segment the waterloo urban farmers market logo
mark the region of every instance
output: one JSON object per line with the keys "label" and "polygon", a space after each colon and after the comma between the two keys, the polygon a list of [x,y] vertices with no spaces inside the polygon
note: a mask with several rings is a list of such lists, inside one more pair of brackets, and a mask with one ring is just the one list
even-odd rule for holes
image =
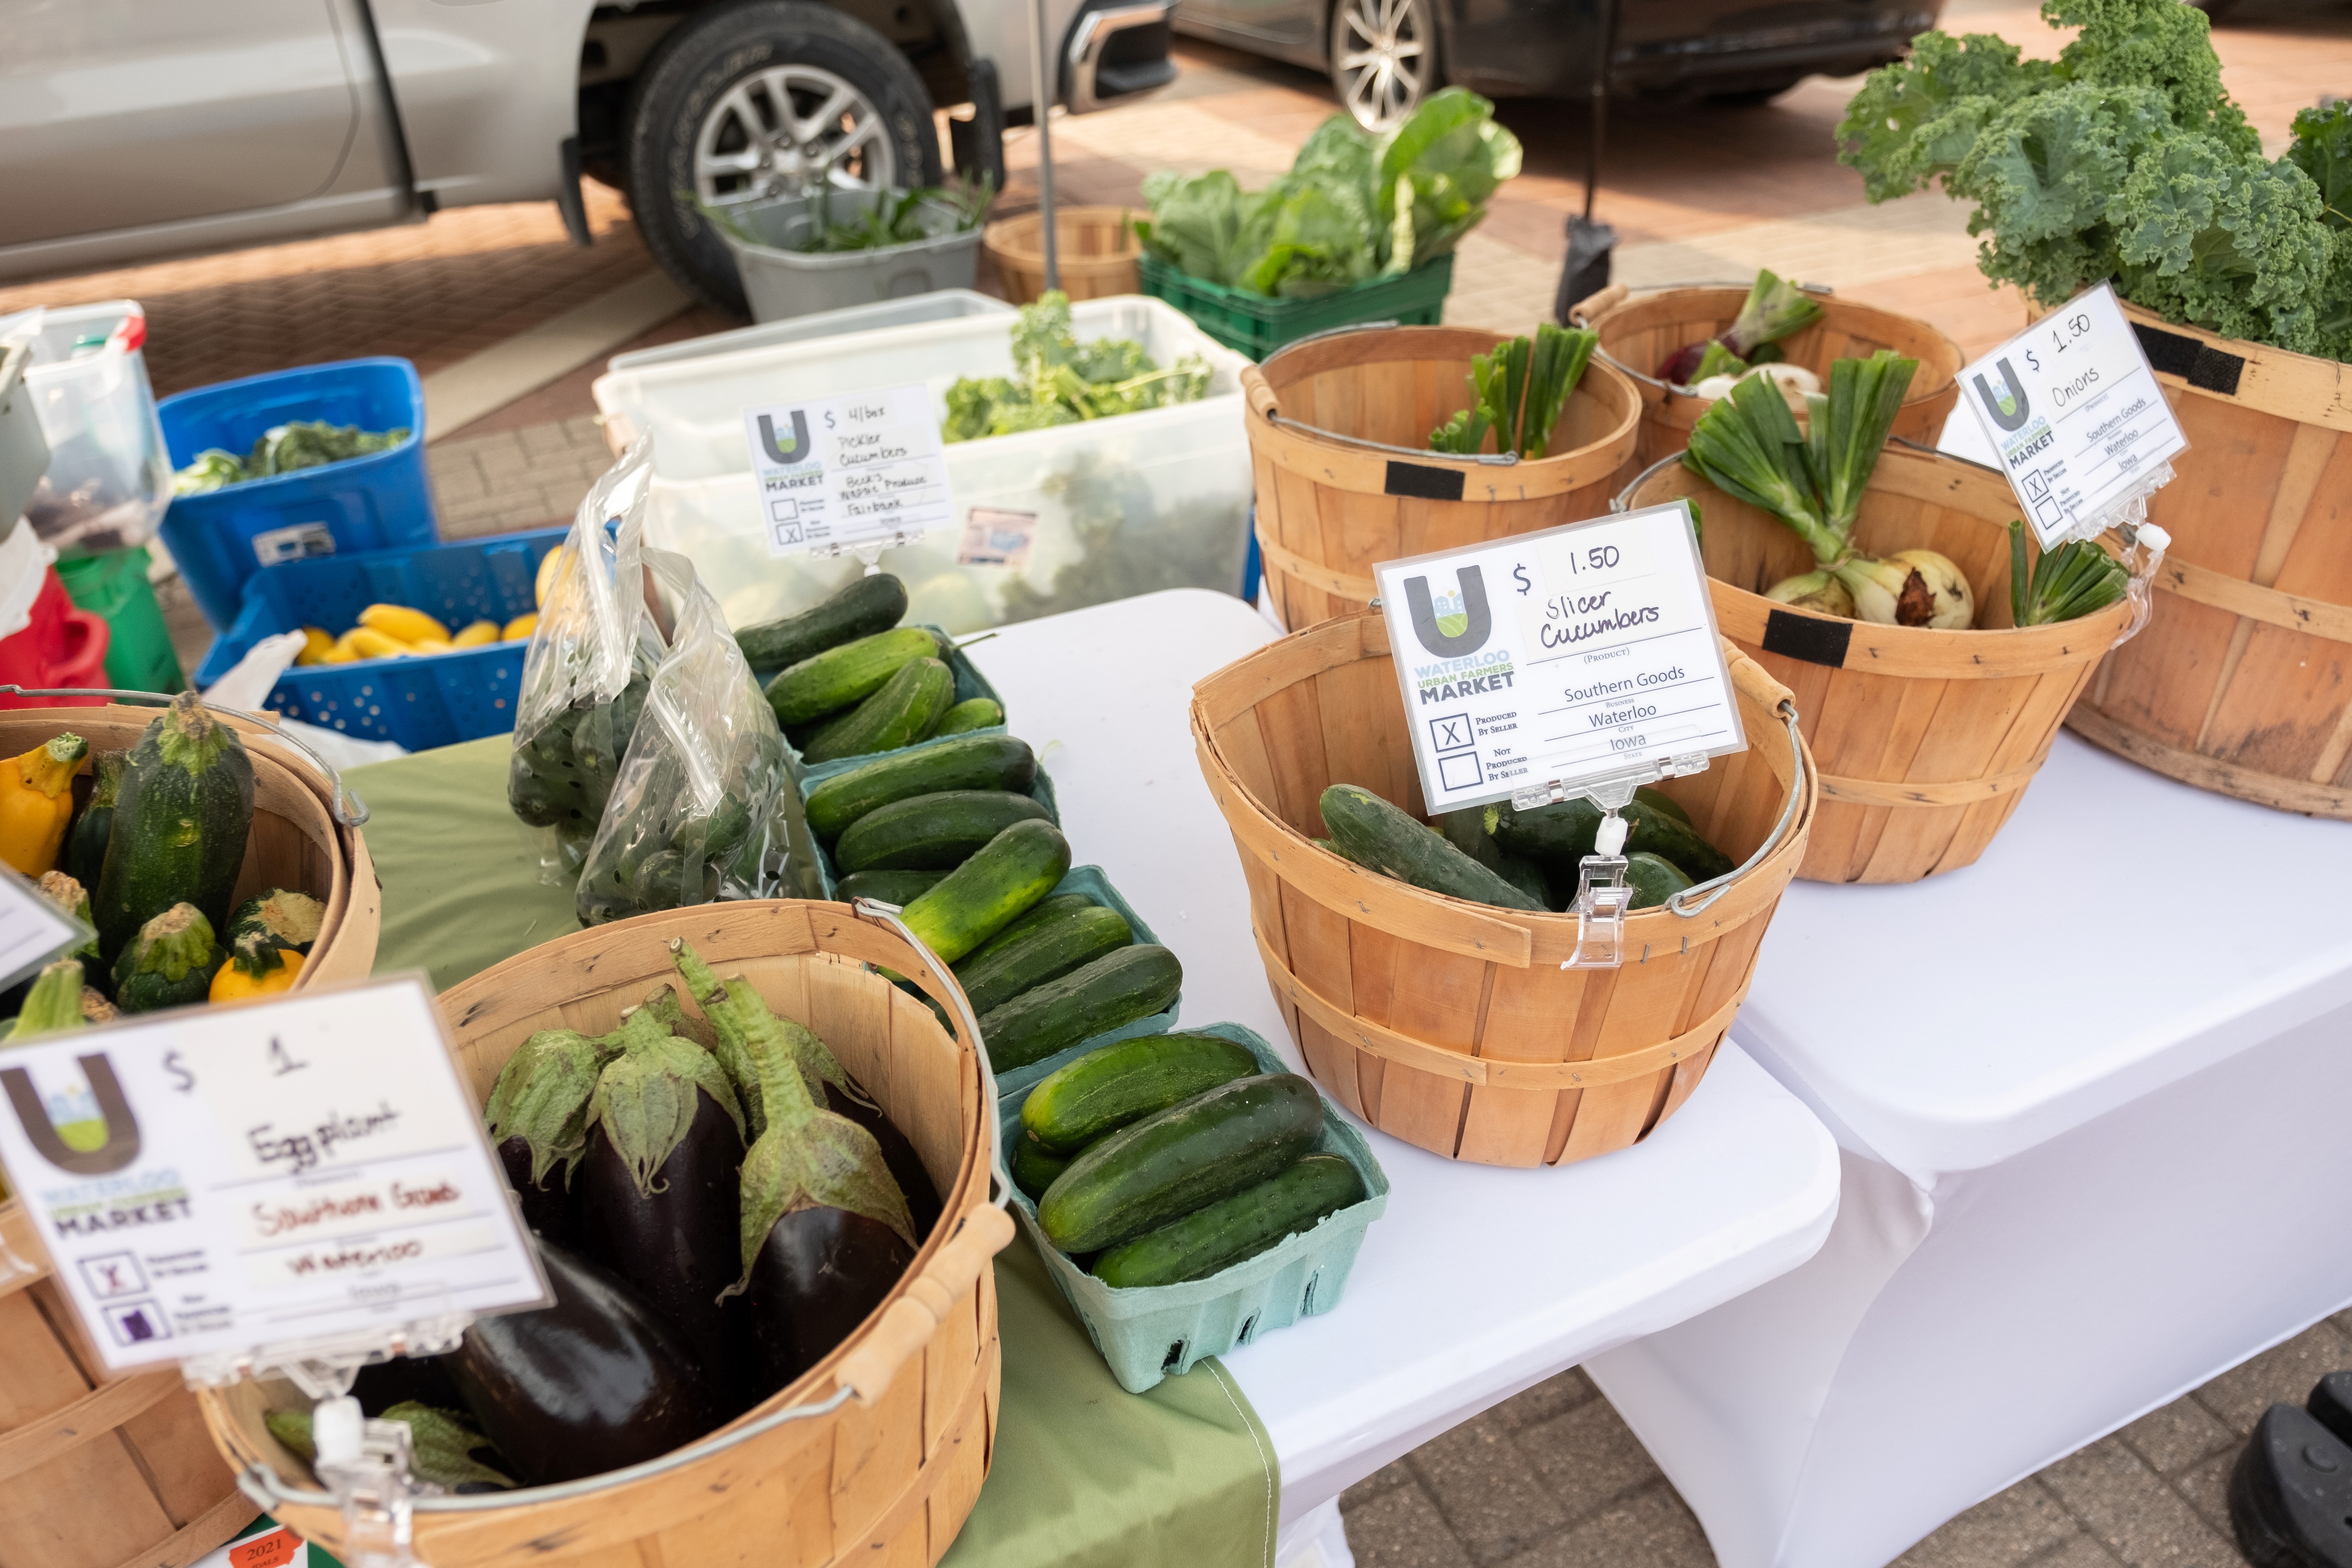
{"label": "waterloo urban farmers market logo", "polygon": [[149,1169],[117,1176],[139,1158],[142,1145],[139,1123],[105,1055],[95,1054],[77,1058],[79,1075],[37,1086],[26,1068],[0,1068],[0,1089],[25,1134],[40,1158],[59,1171],[86,1179],[42,1192],[60,1237],[93,1234],[187,1218],[190,1195],[173,1169]]}
{"label": "waterloo urban farmers market logo", "polygon": [[1507,650],[1486,648],[1492,628],[1492,619],[1479,567],[1462,567],[1451,592],[1433,592],[1429,577],[1416,576],[1404,582],[1409,616],[1417,641],[1437,660],[1412,666],[1421,704],[1427,706],[1507,688],[1512,683],[1513,665]]}

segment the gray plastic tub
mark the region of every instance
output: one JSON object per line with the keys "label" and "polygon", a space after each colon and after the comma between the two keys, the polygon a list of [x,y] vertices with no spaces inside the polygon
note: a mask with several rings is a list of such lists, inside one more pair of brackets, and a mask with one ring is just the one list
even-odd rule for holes
{"label": "gray plastic tub", "polygon": [[817,196],[787,197],[730,208],[727,225],[714,225],[733,256],[755,321],[767,322],[950,289],[971,289],[975,280],[982,229],[957,230],[957,213],[944,202],[926,197],[915,208],[917,222],[931,237],[907,245],[827,254],[804,253],[793,247],[815,234],[825,217],[835,223],[855,222],[885,200],[895,200],[905,193],[840,189]]}
{"label": "gray plastic tub", "polygon": [[830,310],[707,335],[614,356],[608,363],[608,372],[616,374],[746,350],[762,349],[886,328],[955,321],[975,316],[1014,314],[1016,307],[968,289],[950,289],[905,298]]}

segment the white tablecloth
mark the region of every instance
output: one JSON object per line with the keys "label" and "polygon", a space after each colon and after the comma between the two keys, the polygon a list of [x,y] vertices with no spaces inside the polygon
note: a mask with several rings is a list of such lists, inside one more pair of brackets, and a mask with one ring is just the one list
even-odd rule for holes
{"label": "white tablecloth", "polygon": [[[1224,1358],[1272,1436],[1280,1460],[1285,1522],[1310,1527],[1340,1489],[1446,1428],[1601,1351],[1702,1312],[1798,1266],[1822,1243],[1837,1205],[1838,1153],[1820,1122],[1738,1050],[1725,1048],[1685,1108],[1639,1148],[1563,1169],[1524,1173],[1456,1164],[1373,1131],[1370,1140],[1393,1186],[1386,1215],[1370,1231],[1339,1306]],[[1040,749],[1075,845],[1105,870],[1186,966],[1181,1022],[1237,1021],[1257,1030],[1297,1064],[1251,939],[1246,889],[1231,840],[1197,771],[1187,721],[1192,683],[1276,635],[1255,611],[1237,598],[1174,590],[1011,628],[971,651],[1003,695],[1014,728]]]}
{"label": "white tablecloth", "polygon": [[1990,849],[1974,868],[1905,888],[1792,886],[1766,940],[1735,1038],[1830,1124],[1843,1147],[1845,1194],[1831,1240],[1809,1264],[1748,1296],[1591,1363],[1588,1369],[1697,1512],[1725,1568],[1877,1568],[1959,1510],[2352,1301],[2352,1140],[2344,1131],[2352,1087],[2352,930],[2340,889],[2352,878],[2352,825],[2288,816],[2185,787],[2067,736]]}

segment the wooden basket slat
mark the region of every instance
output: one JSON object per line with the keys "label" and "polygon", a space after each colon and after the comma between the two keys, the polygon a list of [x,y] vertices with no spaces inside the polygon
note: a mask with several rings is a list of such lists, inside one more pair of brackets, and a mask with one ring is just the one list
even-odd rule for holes
{"label": "wooden basket slat", "polygon": [[[1786,359],[1827,378],[1829,363],[1841,357],[1864,357],[1885,347],[1917,359],[1920,365],[1893,428],[1894,435],[1932,445],[1958,398],[1957,377],[1965,360],[1948,336],[1924,321],[1834,297],[1815,297],[1825,313],[1821,321],[1779,343]],[[1648,378],[1673,351],[1716,337],[1733,325],[1748,290],[1738,287],[1684,287],[1617,297],[1605,306],[1603,295],[1580,304],[1572,317],[1599,331],[1601,352],[1617,367]],[[1686,447],[1689,429],[1706,405],[1703,400],[1670,392],[1652,379],[1633,382],[1643,403],[1637,461],[1645,464]]]}
{"label": "wooden basket slat", "polygon": [[[1813,803],[1808,767],[1789,837],[1694,918],[1647,910],[1628,920],[1629,963],[1616,971],[1562,970],[1575,940],[1573,917],[1489,909],[1433,895],[1356,868],[1307,842],[1323,826],[1314,802],[1336,767],[1363,772],[1342,782],[1412,779],[1405,713],[1377,616],[1357,616],[1302,631],[1200,682],[1194,706],[1195,752],[1243,861],[1271,987],[1310,1072],[1349,1110],[1391,1134],[1450,1157],[1521,1167],[1588,1155],[1640,1140],[1688,1093],[1744,988],[1756,948],[1751,935],[1717,952],[1724,937],[1760,927],[1802,855]],[[1725,852],[1742,857],[1769,841],[1799,773],[1776,707],[1784,693],[1753,660],[1733,654],[1734,680],[1752,750],[1669,788],[1717,832]],[[1628,1062],[1612,1080],[1560,1089],[1557,1076],[1527,1087],[1490,1073],[1489,1064],[1548,1064],[1658,1053],[1658,1066]]]}

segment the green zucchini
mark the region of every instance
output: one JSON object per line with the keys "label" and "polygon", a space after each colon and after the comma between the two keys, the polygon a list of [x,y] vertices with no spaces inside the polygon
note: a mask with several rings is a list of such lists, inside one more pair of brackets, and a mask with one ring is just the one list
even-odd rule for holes
{"label": "green zucchini", "polygon": [[1115,1132],[1079,1154],[1040,1202],[1040,1222],[1051,1242],[1067,1254],[1109,1248],[1271,1177],[1314,1149],[1326,1112],[1314,1085],[1296,1074],[1279,1073],[1234,1079]]}
{"label": "green zucchini", "polygon": [[1047,1152],[1032,1135],[1021,1131],[1013,1138],[1007,1163],[1014,1184],[1034,1202],[1042,1197],[1067,1166],[1068,1159]]}
{"label": "green zucchini", "polygon": [[1093,960],[1130,944],[1135,936],[1126,918],[1114,910],[1090,904],[1034,927],[1019,940],[997,948],[984,957],[968,956],[955,970],[975,1016],[983,1015],[1024,992],[1072,972]]}
{"label": "green zucchini", "polygon": [[944,963],[951,964],[1045,897],[1068,871],[1071,851],[1066,837],[1050,822],[1032,819],[1014,822],[997,833],[938,883],[905,907],[902,921]]}
{"label": "green zucchini", "polygon": [[123,1012],[136,1014],[205,1002],[215,973],[227,959],[215,939],[214,928],[196,906],[182,901],[147,921],[123,951],[113,967],[114,1001]]}
{"label": "green zucchini", "polygon": [[1050,895],[967,954],[963,963],[971,963],[986,957],[995,951],[1026,935],[1038,927],[1074,910],[1096,906],[1096,900],[1088,894],[1074,892]]}
{"label": "green zucchini", "polygon": [[147,921],[182,901],[194,904],[213,929],[226,927],[253,816],[254,777],[251,761],[237,733],[210,715],[194,693],[183,693],[149,726],[125,763],[102,870],[92,902],[103,954],[117,958]]}
{"label": "green zucchini", "polygon": [[121,780],[129,752],[121,751],[97,752],[92,759],[92,790],[68,833],[61,860],[61,868],[89,889],[97,887],[117,805]]}
{"label": "green zucchini", "polygon": [[959,790],[925,795],[898,801],[862,816],[841,835],[833,850],[835,864],[844,873],[867,869],[952,869],[1008,826],[1025,820],[1051,821],[1044,805],[1029,795],[1003,791]]}
{"label": "green zucchini", "polygon": [[929,657],[912,659],[894,672],[884,685],[850,711],[822,727],[803,749],[803,761],[813,764],[899,749],[920,738],[945,711],[953,699],[954,677],[946,663]]}
{"label": "green zucchini", "polygon": [[1026,742],[1010,736],[970,736],[903,755],[880,759],[825,779],[810,791],[804,808],[811,834],[828,844],[866,814],[904,799],[951,790],[1000,790],[1025,795],[1035,781],[1036,756]]}
{"label": "green zucchini", "polygon": [[1093,1037],[1162,1012],[1175,1001],[1181,990],[1182,967],[1170,949],[1155,944],[1134,944],[1108,953],[1059,978],[1031,989],[980,1016],[978,1022],[995,1069],[1003,1071],[1037,1062]]}
{"label": "green zucchini", "polygon": [[1540,910],[1546,906],[1460,850],[1441,833],[1433,833],[1417,819],[1362,787],[1341,784],[1326,788],[1320,799],[1321,815],[1334,842],[1350,860],[1425,890],[1501,908]]}
{"label": "green zucchini", "polygon": [[1004,716],[1003,707],[992,698],[972,698],[954,704],[942,714],[925,738],[944,737],[1004,724]]}
{"label": "green zucchini", "polygon": [[1638,910],[1661,906],[1676,892],[1694,885],[1693,879],[1672,862],[1650,851],[1633,851],[1627,856],[1626,881],[1635,891],[1629,908]]}
{"label": "green zucchini", "polygon": [[896,627],[906,613],[908,600],[902,582],[893,574],[883,573],[856,577],[814,606],[793,616],[757,624],[732,634],[749,666],[755,671],[780,670],[838,646]]}
{"label": "green zucchini", "polygon": [[1223,1037],[1202,1034],[1171,1034],[1129,1038],[1085,1054],[1039,1080],[1022,1105],[1021,1118],[1025,1132],[1049,1152],[1071,1156],[1114,1131],[1236,1079],[1262,1071],[1249,1049]]}
{"label": "green zucchini", "polygon": [[835,895],[837,901],[845,902],[863,897],[903,907],[940,881],[948,873],[937,870],[866,870],[845,877],[836,883]]}
{"label": "green zucchini", "polygon": [[768,700],[781,725],[798,725],[851,707],[881,688],[904,665],[919,658],[940,658],[944,652],[939,638],[926,627],[913,626],[883,632],[825,650],[784,668],[765,689]]}
{"label": "green zucchini", "polygon": [[1313,1229],[1327,1216],[1363,1200],[1366,1190],[1360,1174],[1345,1157],[1316,1152],[1304,1157],[1279,1173],[1106,1252],[1095,1261],[1091,1273],[1113,1288],[1146,1288],[1203,1279],[1276,1247],[1293,1234]]}
{"label": "green zucchini", "polygon": [[1450,843],[1547,909],[1554,908],[1554,892],[1540,864],[1509,853],[1497,845],[1486,824],[1489,807],[1476,805],[1447,813],[1440,818],[1440,830]]}

